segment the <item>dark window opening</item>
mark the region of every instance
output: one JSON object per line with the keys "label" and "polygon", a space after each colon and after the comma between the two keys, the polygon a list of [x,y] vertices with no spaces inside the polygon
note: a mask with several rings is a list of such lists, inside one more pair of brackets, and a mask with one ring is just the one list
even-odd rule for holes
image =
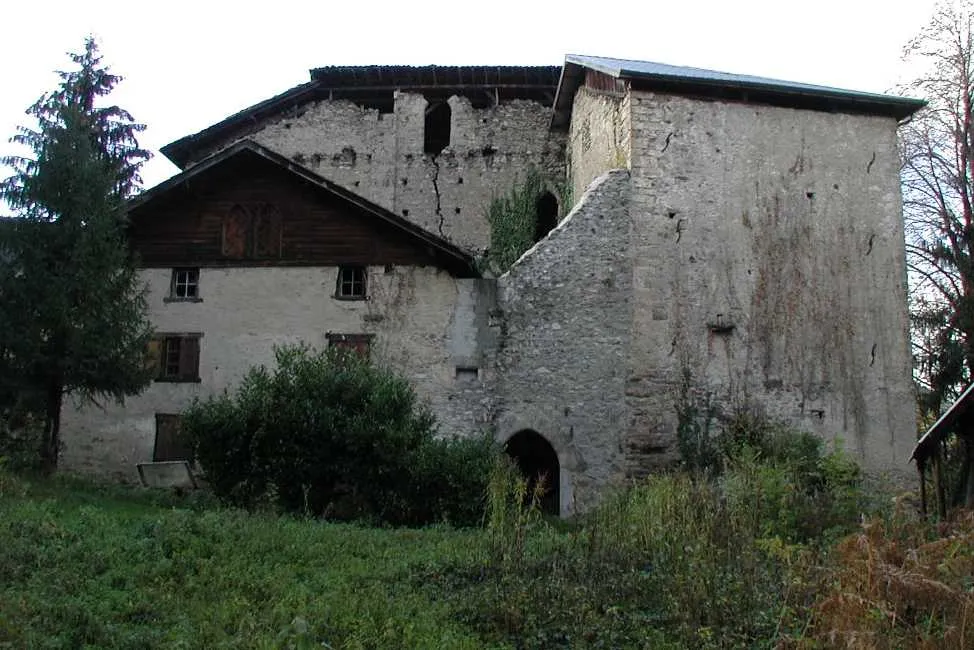
{"label": "dark window opening", "polygon": [[156,434],[153,455],[153,462],[182,461],[193,462],[193,454],[192,449],[182,437],[181,430],[181,416],[177,414],[156,414]]}
{"label": "dark window opening", "polygon": [[339,299],[354,300],[361,300],[366,298],[367,290],[367,276],[365,266],[341,266],[339,270],[335,297]]}
{"label": "dark window opening", "polygon": [[371,342],[373,338],[372,334],[327,333],[326,337],[328,341],[329,348],[333,348],[355,354],[363,358],[368,358],[370,353]]}
{"label": "dark window opening", "polygon": [[451,110],[448,103],[440,102],[431,105],[427,108],[425,118],[424,143],[424,154],[438,155],[450,144],[451,126]]}
{"label": "dark window opening", "polygon": [[199,300],[199,278],[200,272],[198,268],[175,268],[172,273],[169,299],[175,301],[190,301]]}
{"label": "dark window opening", "polygon": [[477,367],[469,366],[457,366],[455,369],[455,375],[456,379],[466,382],[473,382],[477,380],[479,376],[479,370]]}
{"label": "dark window opening", "polygon": [[536,203],[536,223],[534,241],[537,242],[544,238],[549,232],[557,226],[558,220],[558,205],[557,200],[551,192],[544,192],[538,199]]}
{"label": "dark window opening", "polygon": [[551,444],[541,435],[531,430],[524,430],[517,433],[508,440],[505,446],[505,451],[516,463],[520,471],[528,480],[528,495],[532,494],[536,485],[543,485],[543,492],[540,502],[542,513],[560,515],[560,501],[559,496],[560,470],[557,455]]}
{"label": "dark window opening", "polygon": [[160,335],[150,340],[148,353],[150,366],[154,369],[155,381],[168,382],[199,382],[199,343],[200,335],[195,333],[190,335]]}

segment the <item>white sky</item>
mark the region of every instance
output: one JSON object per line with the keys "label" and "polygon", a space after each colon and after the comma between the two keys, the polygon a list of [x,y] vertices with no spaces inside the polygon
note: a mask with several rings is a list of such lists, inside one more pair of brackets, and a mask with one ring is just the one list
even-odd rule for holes
{"label": "white sky", "polygon": [[902,47],[928,20],[933,0],[696,0],[625,0],[593,2],[523,0],[443,1],[368,0],[297,2],[292,0],[219,2],[203,0],[131,1],[84,0],[6,1],[0,12],[0,58],[5,64],[0,109],[0,156],[16,152],[5,140],[27,119],[24,110],[58,82],[52,71],[69,67],[65,51],[80,51],[85,34],[94,33],[112,70],[126,78],[111,97],[149,127],[140,142],[157,154],[143,171],[147,188],[179,171],[157,151],[164,144],[200,130],[241,109],[308,80],[309,68],[331,65],[403,64],[458,64],[561,65],[566,53],[647,60],[883,93],[909,77],[900,60]]}

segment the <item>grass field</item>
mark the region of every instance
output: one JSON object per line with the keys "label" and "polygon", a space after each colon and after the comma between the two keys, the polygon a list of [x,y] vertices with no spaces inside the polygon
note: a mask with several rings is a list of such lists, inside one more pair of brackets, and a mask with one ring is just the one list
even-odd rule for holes
{"label": "grass field", "polygon": [[198,492],[185,496],[127,488],[99,486],[63,477],[45,481],[16,478],[0,470],[0,648],[318,648],[345,649],[584,648],[971,648],[974,624],[974,513],[959,513],[951,523],[929,524],[912,517],[877,519],[848,536],[838,532],[800,542],[788,541],[787,531],[806,530],[795,514],[807,510],[771,508],[774,482],[753,467],[745,474],[730,473],[720,488],[678,473],[659,476],[614,497],[579,522],[544,522],[525,508],[491,509],[486,528],[384,529],[225,509]]}
{"label": "grass field", "polygon": [[447,607],[416,589],[410,577],[414,569],[451,558],[458,563],[474,563],[483,550],[480,532],[445,529],[381,530],[203,507],[190,501],[117,488],[105,489],[69,481],[8,484],[7,493],[0,496],[0,647],[21,648],[478,648],[486,646],[474,633],[451,621]]}

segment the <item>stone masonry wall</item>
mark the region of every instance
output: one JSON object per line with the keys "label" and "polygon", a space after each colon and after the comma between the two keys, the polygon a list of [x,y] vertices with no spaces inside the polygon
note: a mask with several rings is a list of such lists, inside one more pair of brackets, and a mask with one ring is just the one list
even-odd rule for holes
{"label": "stone masonry wall", "polygon": [[620,94],[592,90],[583,86],[579,88],[574,98],[567,153],[568,163],[568,177],[574,196],[579,197],[594,179],[611,169],[628,168],[630,163],[630,140],[631,134],[630,111],[630,93]]}
{"label": "stone masonry wall", "polygon": [[[681,401],[703,410],[709,402],[726,413],[749,404],[828,439],[839,438],[871,471],[905,475],[915,430],[895,120],[885,118],[694,100],[664,94],[634,93],[632,100],[633,260],[633,342],[627,398],[632,415],[627,443],[629,472],[638,473],[673,459],[677,424],[675,405]],[[691,390],[680,387],[687,372]]]}
{"label": "stone masonry wall", "polygon": [[564,178],[564,136],[548,132],[551,109],[529,100],[510,100],[488,108],[474,109],[466,97],[451,96],[451,145],[436,157],[423,152],[426,98],[419,94],[398,91],[395,96],[395,113],[387,114],[358,106],[348,100],[320,101],[307,105],[299,113],[268,122],[250,138],[360,195],[477,254],[489,246],[490,234],[485,212],[492,199],[506,193],[532,166],[541,170],[554,186]]}
{"label": "stone masonry wall", "polygon": [[496,326],[505,332],[497,353],[493,393],[495,398],[497,438],[502,442],[521,430],[530,429],[544,436],[557,451],[560,467],[560,511],[564,516],[595,502],[600,490],[621,475],[621,436],[627,421],[624,395],[631,320],[631,264],[627,244],[631,228],[627,208],[629,173],[614,170],[596,181],[564,220],[499,279],[499,304],[502,315]]}
{"label": "stone masonry wall", "polygon": [[422,399],[429,399],[444,434],[471,435],[485,430],[488,408],[482,377],[457,376],[456,366],[474,367],[482,357],[488,306],[478,301],[483,289],[476,280],[457,280],[441,270],[417,267],[369,267],[369,301],[334,300],[337,267],[304,268],[237,268],[200,270],[200,303],[164,302],[170,287],[171,269],[147,269],[142,272],[149,289],[150,316],[158,333],[200,333],[200,383],[152,383],[143,394],[127,400],[124,408],[110,403],[103,409],[66,404],[62,417],[64,447],[62,468],[131,481],[136,480],[135,463],[152,460],[155,436],[155,413],[179,413],[196,397],[218,393],[235,385],[249,367],[261,364],[273,365],[273,347],[278,344],[304,342],[320,348],[327,345],[326,333],[373,333],[372,358],[399,370],[409,379]]}

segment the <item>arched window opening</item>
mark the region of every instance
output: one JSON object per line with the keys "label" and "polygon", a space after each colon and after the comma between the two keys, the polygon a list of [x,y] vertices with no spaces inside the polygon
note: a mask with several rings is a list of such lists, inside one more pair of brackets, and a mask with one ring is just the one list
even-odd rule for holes
{"label": "arched window opening", "polygon": [[424,153],[438,156],[450,143],[451,129],[451,110],[448,103],[444,102],[431,103],[426,109],[424,139]]}
{"label": "arched window opening", "polygon": [[536,224],[534,241],[537,242],[544,238],[549,232],[557,226],[558,220],[558,205],[557,200],[552,193],[545,191],[538,199],[536,203]]}
{"label": "arched window opening", "polygon": [[533,493],[534,488],[539,482],[543,482],[544,491],[539,505],[545,514],[560,515],[560,501],[559,497],[560,471],[557,455],[551,444],[541,435],[531,430],[524,430],[517,433],[508,440],[505,446],[505,451],[516,463],[520,471],[529,481],[528,487],[529,494]]}

